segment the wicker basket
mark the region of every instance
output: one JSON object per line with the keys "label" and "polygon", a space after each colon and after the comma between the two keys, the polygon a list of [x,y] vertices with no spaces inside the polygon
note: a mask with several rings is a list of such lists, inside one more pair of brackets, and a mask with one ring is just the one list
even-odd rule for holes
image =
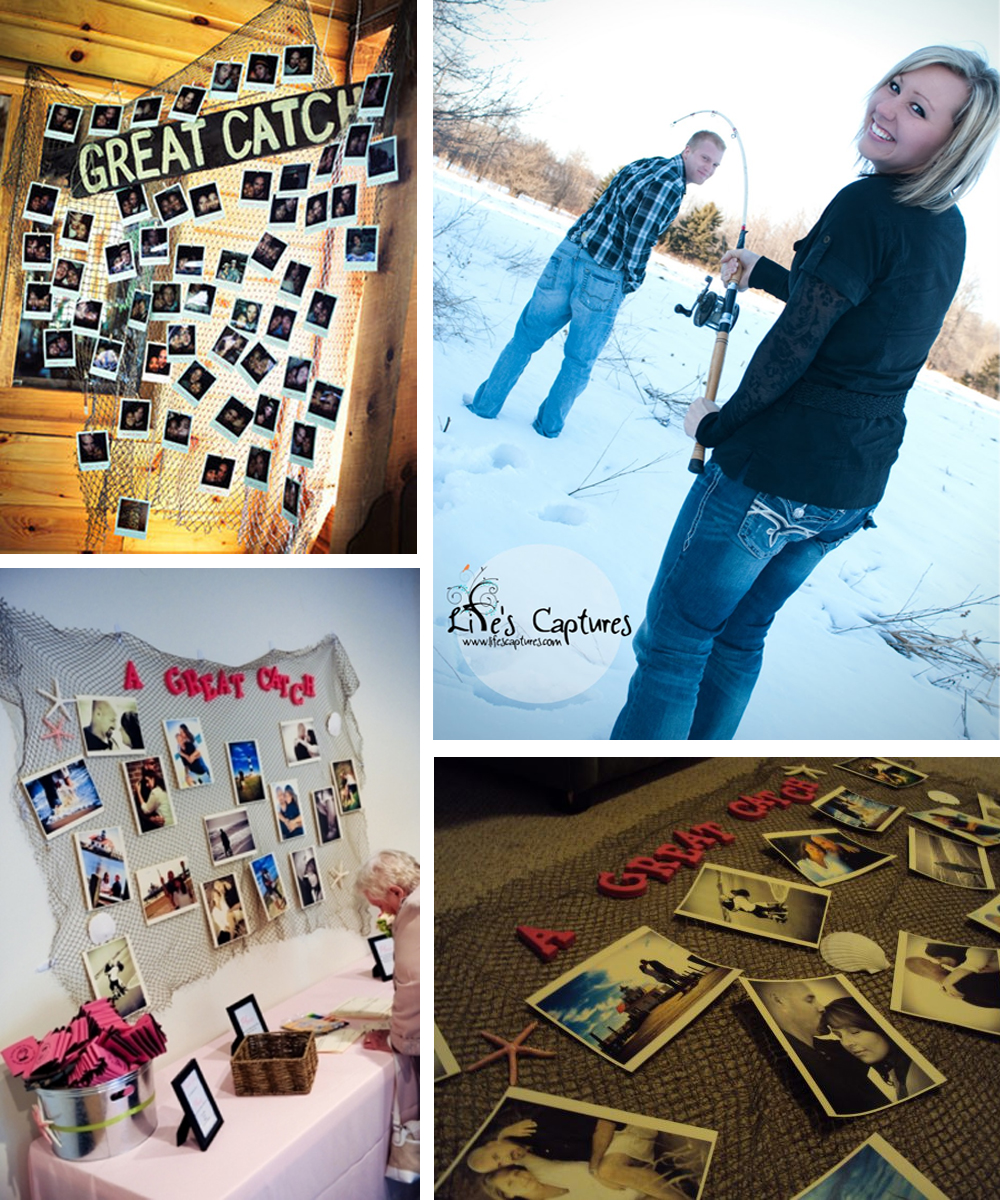
{"label": "wicker basket", "polygon": [[306,1094],[310,1092],[317,1069],[317,1051],[313,1032],[270,1032],[249,1035],[241,1042],[231,1060],[236,1095]]}

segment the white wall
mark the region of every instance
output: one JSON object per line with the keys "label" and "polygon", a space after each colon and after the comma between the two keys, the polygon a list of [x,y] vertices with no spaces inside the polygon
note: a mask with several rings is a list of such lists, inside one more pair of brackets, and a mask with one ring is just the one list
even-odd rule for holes
{"label": "white wall", "polygon": [[[390,846],[419,856],[418,570],[332,567],[294,570],[235,565],[225,567],[25,568],[0,570],[0,594],[12,607],[40,614],[57,627],[113,632],[116,625],[165,652],[237,666],[274,650],[303,648],[334,632],[340,639],[362,683],[351,702],[364,742],[368,838],[373,850]],[[35,972],[48,956],[54,927],[44,881],[36,867],[10,795],[17,779],[13,728],[0,708],[0,957],[0,1047],[66,1022],[73,1004],[51,973]],[[264,1009],[307,987],[332,970],[367,953],[365,941],[345,931],[327,930],[263,947],[175,994],[170,1008],[156,1014],[166,1031],[169,1049],[161,1064],[180,1059],[229,1028],[224,1006],[253,991]],[[26,1157],[32,1134],[29,1093],[0,1064],[0,1196],[28,1200]]]}

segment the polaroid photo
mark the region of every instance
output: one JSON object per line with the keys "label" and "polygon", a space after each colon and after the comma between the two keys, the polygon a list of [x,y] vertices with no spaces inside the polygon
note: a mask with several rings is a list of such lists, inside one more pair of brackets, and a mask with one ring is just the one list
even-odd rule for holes
{"label": "polaroid photo", "polygon": [[124,105],[96,105],[91,109],[88,136],[97,137],[111,137],[116,135],[121,131],[123,124]]}
{"label": "polaroid photo", "polygon": [[146,748],[138,717],[136,700],[132,697],[112,696],[80,695],[75,697],[85,750],[88,757],[105,757],[144,752]]}
{"label": "polaroid photo", "polygon": [[268,229],[280,233],[284,231],[292,231],[296,228],[298,212],[299,200],[298,196],[275,196],[271,201],[267,225]]}
{"label": "polaroid photo", "polygon": [[871,834],[882,833],[904,811],[902,807],[890,805],[861,795],[844,787],[838,787],[813,803],[811,807],[822,815],[839,823]]}
{"label": "polaroid photo", "polygon": [[856,758],[835,765],[842,769],[892,788],[899,789],[916,785],[926,780],[928,776],[911,768],[884,758]]}
{"label": "polaroid photo", "polygon": [[944,1193],[878,1134],[873,1135],[802,1192],[797,1193],[791,1200],[831,1200],[835,1197],[861,1196],[870,1191],[873,1180],[877,1180],[881,1195],[906,1197],[910,1200],[949,1200]]}
{"label": "polaroid photo", "polygon": [[54,235],[50,233],[24,233],[22,239],[22,248],[21,265],[23,270],[35,272],[50,272],[53,264],[54,242]]}
{"label": "polaroid photo", "polygon": [[116,536],[128,537],[141,540],[145,540],[147,533],[150,503],[141,499],[128,497],[120,497],[117,510],[114,532]]}
{"label": "polaroid photo", "polygon": [[103,809],[103,803],[83,758],[78,755],[31,775],[21,777],[20,781],[44,837],[48,840],[62,833]]}
{"label": "polaroid photo", "polygon": [[743,977],[739,980],[771,1031],[827,1115],[831,1117],[853,1117],[883,1111],[939,1086],[946,1078],[856,990],[845,976],[837,974],[818,978],[761,980]]}
{"label": "polaroid photo", "polygon": [[197,331],[195,324],[167,324],[167,357],[170,362],[181,361],[189,362],[195,360],[197,356],[196,339]]}
{"label": "polaroid photo", "polygon": [[103,430],[84,430],[76,433],[78,467],[82,471],[106,470],[110,463],[108,440],[108,433]]}
{"label": "polaroid photo", "polygon": [[908,830],[908,867],[914,872],[947,884],[972,890],[993,891],[994,881],[984,849],[949,837],[940,836],[920,827],[910,826]]}
{"label": "polaroid photo", "polygon": [[200,279],[204,277],[205,263],[205,246],[196,244],[179,244],[175,250],[173,269],[173,279],[175,283],[180,283],[195,279]]}
{"label": "polaroid photo", "polygon": [[313,385],[312,395],[306,413],[306,418],[316,425],[335,430],[337,417],[344,393],[343,388],[317,380]]}
{"label": "polaroid photo", "polygon": [[216,181],[211,182],[194,187],[189,190],[188,196],[194,215],[194,224],[200,224],[221,220],[225,216],[220,193]]}
{"label": "polaroid photo", "polygon": [[290,766],[309,761],[319,761],[320,751],[317,741],[315,719],[302,717],[292,720],[279,722],[281,740],[285,755],[286,764]]}
{"label": "polaroid photo", "polygon": [[932,825],[956,837],[965,839],[976,845],[988,847],[1000,845],[1000,825],[992,824],[981,819],[946,807],[909,813],[910,818]]}
{"label": "polaroid photo", "polygon": [[602,1058],[631,1073],[702,1013],[740,973],[739,969],[723,966],[701,958],[645,925],[624,936],[528,997],[526,1003]]}
{"label": "polaroid photo", "polygon": [[255,739],[226,742],[227,759],[237,806],[266,799],[266,793],[259,749]]}
{"label": "polaroid photo", "polygon": [[180,184],[174,184],[156,193],[151,197],[163,225],[168,228],[191,218],[191,211],[189,202],[183,188]]}
{"label": "polaroid photo", "polygon": [[273,181],[273,171],[248,168],[243,171],[238,202],[238,206],[258,209],[269,208]]}
{"label": "polaroid photo", "polygon": [[239,94],[243,63],[235,61],[225,61],[215,63],[208,93],[210,98],[231,97]]}
{"label": "polaroid photo", "polygon": [[242,288],[248,261],[247,254],[223,248],[220,253],[215,275],[215,283],[219,288],[229,291],[238,291]]}
{"label": "polaroid photo", "polygon": [[460,1073],[461,1067],[435,1022],[434,1029],[434,1057],[433,1078],[434,1084]]}
{"label": "polaroid photo", "polygon": [[161,444],[164,448],[178,450],[185,453],[189,452],[192,429],[192,418],[190,414],[177,410],[167,410],[165,416],[163,430],[161,437]]}
{"label": "polaroid photo", "polygon": [[315,181],[332,178],[337,158],[338,151],[341,145],[340,141],[334,141],[327,144],[323,149],[315,169]]}
{"label": "polaroid photo", "polygon": [[83,109],[79,107],[57,103],[49,106],[46,124],[43,137],[66,142],[75,142],[80,129],[83,113]]}
{"label": "polaroid photo", "polygon": [[289,461],[294,464],[309,467],[314,466],[318,431],[315,425],[298,421],[294,422],[290,447]]}
{"label": "polaroid photo", "polygon": [[103,310],[103,302],[89,299],[80,299],[75,303],[72,327],[75,331],[87,336],[96,336],[100,329]]}
{"label": "polaroid photo", "polygon": [[220,495],[227,495],[231,489],[235,468],[235,458],[211,454],[207,454],[204,464],[198,490],[206,493]]}
{"label": "polaroid photo", "polygon": [[158,383],[169,383],[171,366],[166,343],[151,342],[147,341],[145,348],[142,373],[141,377],[143,381]]}
{"label": "polaroid photo", "polygon": [[54,291],[63,294],[76,298],[80,296],[85,264],[75,259],[61,257],[56,259],[51,282]]}
{"label": "polaroid photo", "polygon": [[137,869],[135,873],[137,894],[141,898],[143,915],[147,925],[152,925],[184,913],[194,912],[198,910],[197,894],[187,859],[175,858]]}
{"label": "polaroid photo", "polygon": [[136,290],[133,295],[127,324],[128,328],[143,332],[147,329],[151,315],[152,299],[152,293],[148,291]]}
{"label": "polaroid photo", "polygon": [[891,1009],[906,1015],[942,1022],[998,1036],[1000,1032],[1000,952],[996,949],[954,943],[899,930],[894,970]]}
{"label": "polaroid photo", "polygon": [[151,425],[151,413],[152,401],[140,398],[122,398],[119,402],[118,423],[116,432],[117,438],[143,440],[148,439]]}
{"label": "polaroid photo", "polygon": [[374,120],[384,116],[391,82],[393,77],[391,74],[370,74],[365,81],[357,113],[357,117],[361,120]]}
{"label": "polaroid photo", "polygon": [[258,340],[247,352],[236,368],[236,372],[255,389],[261,386],[262,382],[277,365],[277,359]]}
{"label": "polaroid photo", "polygon": [[310,793],[311,800],[321,843],[326,844],[341,839],[341,833],[338,808],[336,801],[336,793],[334,787],[323,787]]}
{"label": "polaroid photo", "polygon": [[179,315],[181,311],[181,286],[172,282],[165,282],[155,281],[151,283],[152,297],[151,320],[156,321],[162,321],[171,316]]}
{"label": "polaroid photo", "polygon": [[292,399],[304,399],[308,392],[309,386],[309,379],[312,368],[312,360],[290,356],[287,363],[282,388],[282,395]]}
{"label": "polaroid photo", "polygon": [[724,868],[714,864],[704,864],[690,889],[675,911],[678,915],[762,937],[814,948],[818,947],[830,897],[822,888],[793,883],[733,868]]}
{"label": "polaroid photo", "polygon": [[304,318],[304,328],[315,335],[324,337],[328,335],[330,331],[332,318],[335,310],[338,298],[332,294],[317,290],[312,293],[309,305]]}
{"label": "polaroid photo", "polygon": [[315,61],[316,47],[312,45],[287,46],[283,51],[281,84],[307,83],[314,83]]}
{"label": "polaroid photo", "polygon": [[122,903],[130,899],[129,876],[124,838],[121,827],[116,826],[103,829],[73,833],[73,842],[87,909],[92,911]]}
{"label": "polaroid photo", "polygon": [[988,929],[995,934],[1000,934],[1000,896],[997,896],[982,906],[967,915],[969,920],[976,922]]}
{"label": "polaroid photo", "polygon": [[272,308],[267,321],[263,339],[268,344],[286,350],[290,342],[297,314],[296,309],[282,306],[275,304]]}
{"label": "polaroid photo", "polygon": [[288,904],[279,870],[274,855],[269,853],[251,860],[250,864],[255,885],[265,913],[266,918],[269,922],[279,916],[287,910]]}
{"label": "polaroid photo", "polygon": [[364,123],[353,124],[348,130],[344,144],[343,160],[345,163],[351,161],[362,161],[366,159],[368,147],[373,131],[373,125]]}
{"label": "polaroid photo", "polygon": [[234,860],[252,856],[259,852],[252,830],[248,812],[240,809],[229,809],[224,812],[203,816],[210,856],[214,867],[219,868]]}
{"label": "polaroid photo", "polygon": [[157,226],[140,230],[139,251],[139,266],[158,266],[169,262],[169,235],[166,229]]}
{"label": "polaroid photo", "polygon": [[276,89],[279,64],[279,55],[255,52],[248,54],[245,83],[245,88],[249,91],[272,91]]}
{"label": "polaroid photo", "polygon": [[235,301],[230,319],[230,323],[233,328],[247,334],[257,334],[261,313],[261,306],[258,302],[242,298]]}
{"label": "polaroid photo", "polygon": [[211,784],[213,780],[203,731],[199,718],[167,719],[163,721],[164,733],[173,766],[178,789],[188,789]]}
{"label": "polaroid photo", "polygon": [[257,446],[251,446],[248,453],[244,477],[244,482],[247,487],[265,492],[269,490],[269,478],[272,454],[271,450]]}
{"label": "polaroid photo", "polygon": [[285,164],[280,171],[275,192],[275,197],[305,197],[308,193],[311,163],[307,162]]}
{"label": "polaroid photo", "polygon": [[148,1007],[144,982],[140,973],[128,936],[123,935],[82,952],[88,977],[95,999],[109,999],[117,1012],[123,1019],[132,1016]]}
{"label": "polaroid photo", "polygon": [[809,881],[823,887],[854,878],[891,862],[897,857],[860,844],[845,836],[837,828],[823,828],[763,834],[764,838],[775,851]]}
{"label": "polaroid photo", "polygon": [[173,390],[190,402],[195,408],[217,380],[217,376],[200,362],[196,361],[187,368],[172,385]]}
{"label": "polaroid photo", "polygon": [[325,898],[317,858],[315,845],[292,851],[289,857],[301,907],[306,908],[322,902]]}
{"label": "polaroid photo", "polygon": [[194,86],[187,85],[180,88],[174,99],[172,107],[168,115],[173,120],[191,121],[197,118],[207,94],[207,89]]}
{"label": "polaroid photo", "polygon": [[297,526],[299,521],[299,509],[301,498],[301,485],[290,477],[286,477],[283,490],[281,514],[284,520],[292,526]]}
{"label": "polaroid photo", "polygon": [[981,792],[977,794],[980,810],[983,817],[986,821],[1000,825],[1000,803],[989,796]]}
{"label": "polaroid photo", "polygon": [[211,319],[213,309],[217,292],[217,286],[200,281],[188,282],[182,311],[190,320],[198,322],[205,322]]}
{"label": "polaroid photo", "polygon": [[257,397],[257,403],[252,430],[255,434],[261,434],[268,440],[273,440],[282,402],[280,398],[264,394]]}
{"label": "polaroid photo", "polygon": [[224,368],[234,367],[248,345],[249,339],[243,334],[226,325],[207,355]]}
{"label": "polaroid photo", "polygon": [[29,187],[24,209],[22,215],[23,219],[47,225],[53,225],[55,218],[55,211],[60,192],[60,188],[33,181]]}
{"label": "polaroid photo", "polygon": [[366,183],[373,185],[378,185],[398,181],[397,138],[391,137],[374,141],[369,144],[366,162]]}
{"label": "polaroid photo", "polygon": [[333,187],[331,194],[329,223],[331,227],[352,225],[356,223],[357,215],[357,183],[338,184]]}
{"label": "polaroid photo", "polygon": [[215,948],[220,948],[246,937],[250,932],[244,903],[236,872],[215,879],[201,882],[200,887],[202,901],[212,943]]}
{"label": "polaroid photo", "polygon": [[47,367],[67,368],[76,366],[75,340],[70,329],[43,330],[43,364]]}
{"label": "polaroid photo", "polygon": [[26,282],[23,294],[21,320],[51,320],[53,316],[53,298],[51,285],[47,283],[38,283]]}
{"label": "polaroid photo", "polygon": [[124,228],[153,218],[148,202],[143,185],[137,183],[118,189],[113,193]]}
{"label": "polaroid photo", "polygon": [[104,257],[109,283],[115,283],[135,278],[139,272],[131,243],[127,241],[110,245],[104,248]]}
{"label": "polaroid photo", "polygon": [[336,761],[331,764],[331,776],[337,792],[339,808],[342,816],[361,811],[362,805],[353,759]]}
{"label": "polaroid photo", "polygon": [[96,339],[90,366],[90,376],[111,380],[117,379],[124,351],[124,342],[102,337]]}
{"label": "polaroid photo", "polygon": [[279,298],[287,303],[297,306],[301,303],[302,297],[312,269],[310,265],[290,259],[286,267],[285,273],[279,288]]}
{"label": "polaroid photo", "polygon": [[163,100],[162,95],[138,98],[134,103],[130,124],[130,128],[152,127],[159,123]]}
{"label": "polaroid photo", "polygon": [[297,780],[290,779],[271,784],[269,789],[271,798],[271,802],[280,841],[286,841],[305,835],[304,818],[299,800],[299,785]]}
{"label": "polaroid photo", "polygon": [[311,195],[306,199],[304,222],[305,232],[315,232],[327,229],[329,202],[329,195],[326,191]]}
{"label": "polaroid photo", "polygon": [[377,226],[348,227],[345,234],[345,270],[378,271],[378,236],[379,230]]}
{"label": "polaroid photo", "polygon": [[253,417],[253,409],[248,406],[234,396],[230,396],[211,423],[211,427],[229,441],[235,444],[246,431]]}
{"label": "polaroid photo", "polygon": [[60,246],[71,248],[86,248],[89,244],[95,219],[94,214],[75,210],[68,210],[64,217],[62,229],[60,236]]}
{"label": "polaroid photo", "polygon": [[269,275],[275,271],[278,263],[288,247],[288,243],[281,240],[269,232],[265,232],[249,258],[249,265],[255,272]]}

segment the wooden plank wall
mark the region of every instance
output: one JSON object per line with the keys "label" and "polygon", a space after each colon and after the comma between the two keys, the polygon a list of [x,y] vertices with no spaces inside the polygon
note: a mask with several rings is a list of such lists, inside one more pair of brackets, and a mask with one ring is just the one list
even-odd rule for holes
{"label": "wooden plank wall", "polygon": [[[26,63],[37,63],[75,90],[97,100],[116,82],[126,101],[206,52],[266,6],[259,0],[88,0],[3,0],[0,28],[0,91],[13,97],[1,175],[5,172],[15,134]],[[10,303],[0,330],[0,553],[79,553],[84,547],[87,518],[77,482],[74,434],[80,423],[80,395],[9,387],[18,315]],[[364,79],[378,55],[398,13],[399,0],[311,0],[310,6],[319,44],[326,42],[327,62],[338,83],[345,80],[348,59],[354,47],[354,79]],[[371,464],[371,447],[358,451],[366,461],[352,463],[345,454],[345,471],[370,482],[357,499],[358,527],[385,484],[386,459],[405,457],[412,444],[415,421],[415,357],[410,326],[397,422],[391,424],[388,443],[379,447],[381,463]],[[146,541],[109,537],[102,552],[143,553],[238,553],[237,530],[220,528],[211,535],[196,536],[154,515]],[[338,519],[337,536],[331,540],[332,517],[313,549],[318,552],[345,550],[353,529]],[[0,266],[6,261],[7,222],[0,219]],[[0,212],[10,212],[11,194],[0,186]],[[409,296],[412,280],[399,281]],[[355,5],[363,3],[360,24]]]}

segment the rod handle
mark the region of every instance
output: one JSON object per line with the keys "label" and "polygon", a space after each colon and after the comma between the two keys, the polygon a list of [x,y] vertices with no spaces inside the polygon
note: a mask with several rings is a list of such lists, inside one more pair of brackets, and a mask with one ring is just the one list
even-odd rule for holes
{"label": "rod handle", "polygon": [[705,448],[696,442],[688,465],[688,472],[696,474],[702,474],[704,470]]}

